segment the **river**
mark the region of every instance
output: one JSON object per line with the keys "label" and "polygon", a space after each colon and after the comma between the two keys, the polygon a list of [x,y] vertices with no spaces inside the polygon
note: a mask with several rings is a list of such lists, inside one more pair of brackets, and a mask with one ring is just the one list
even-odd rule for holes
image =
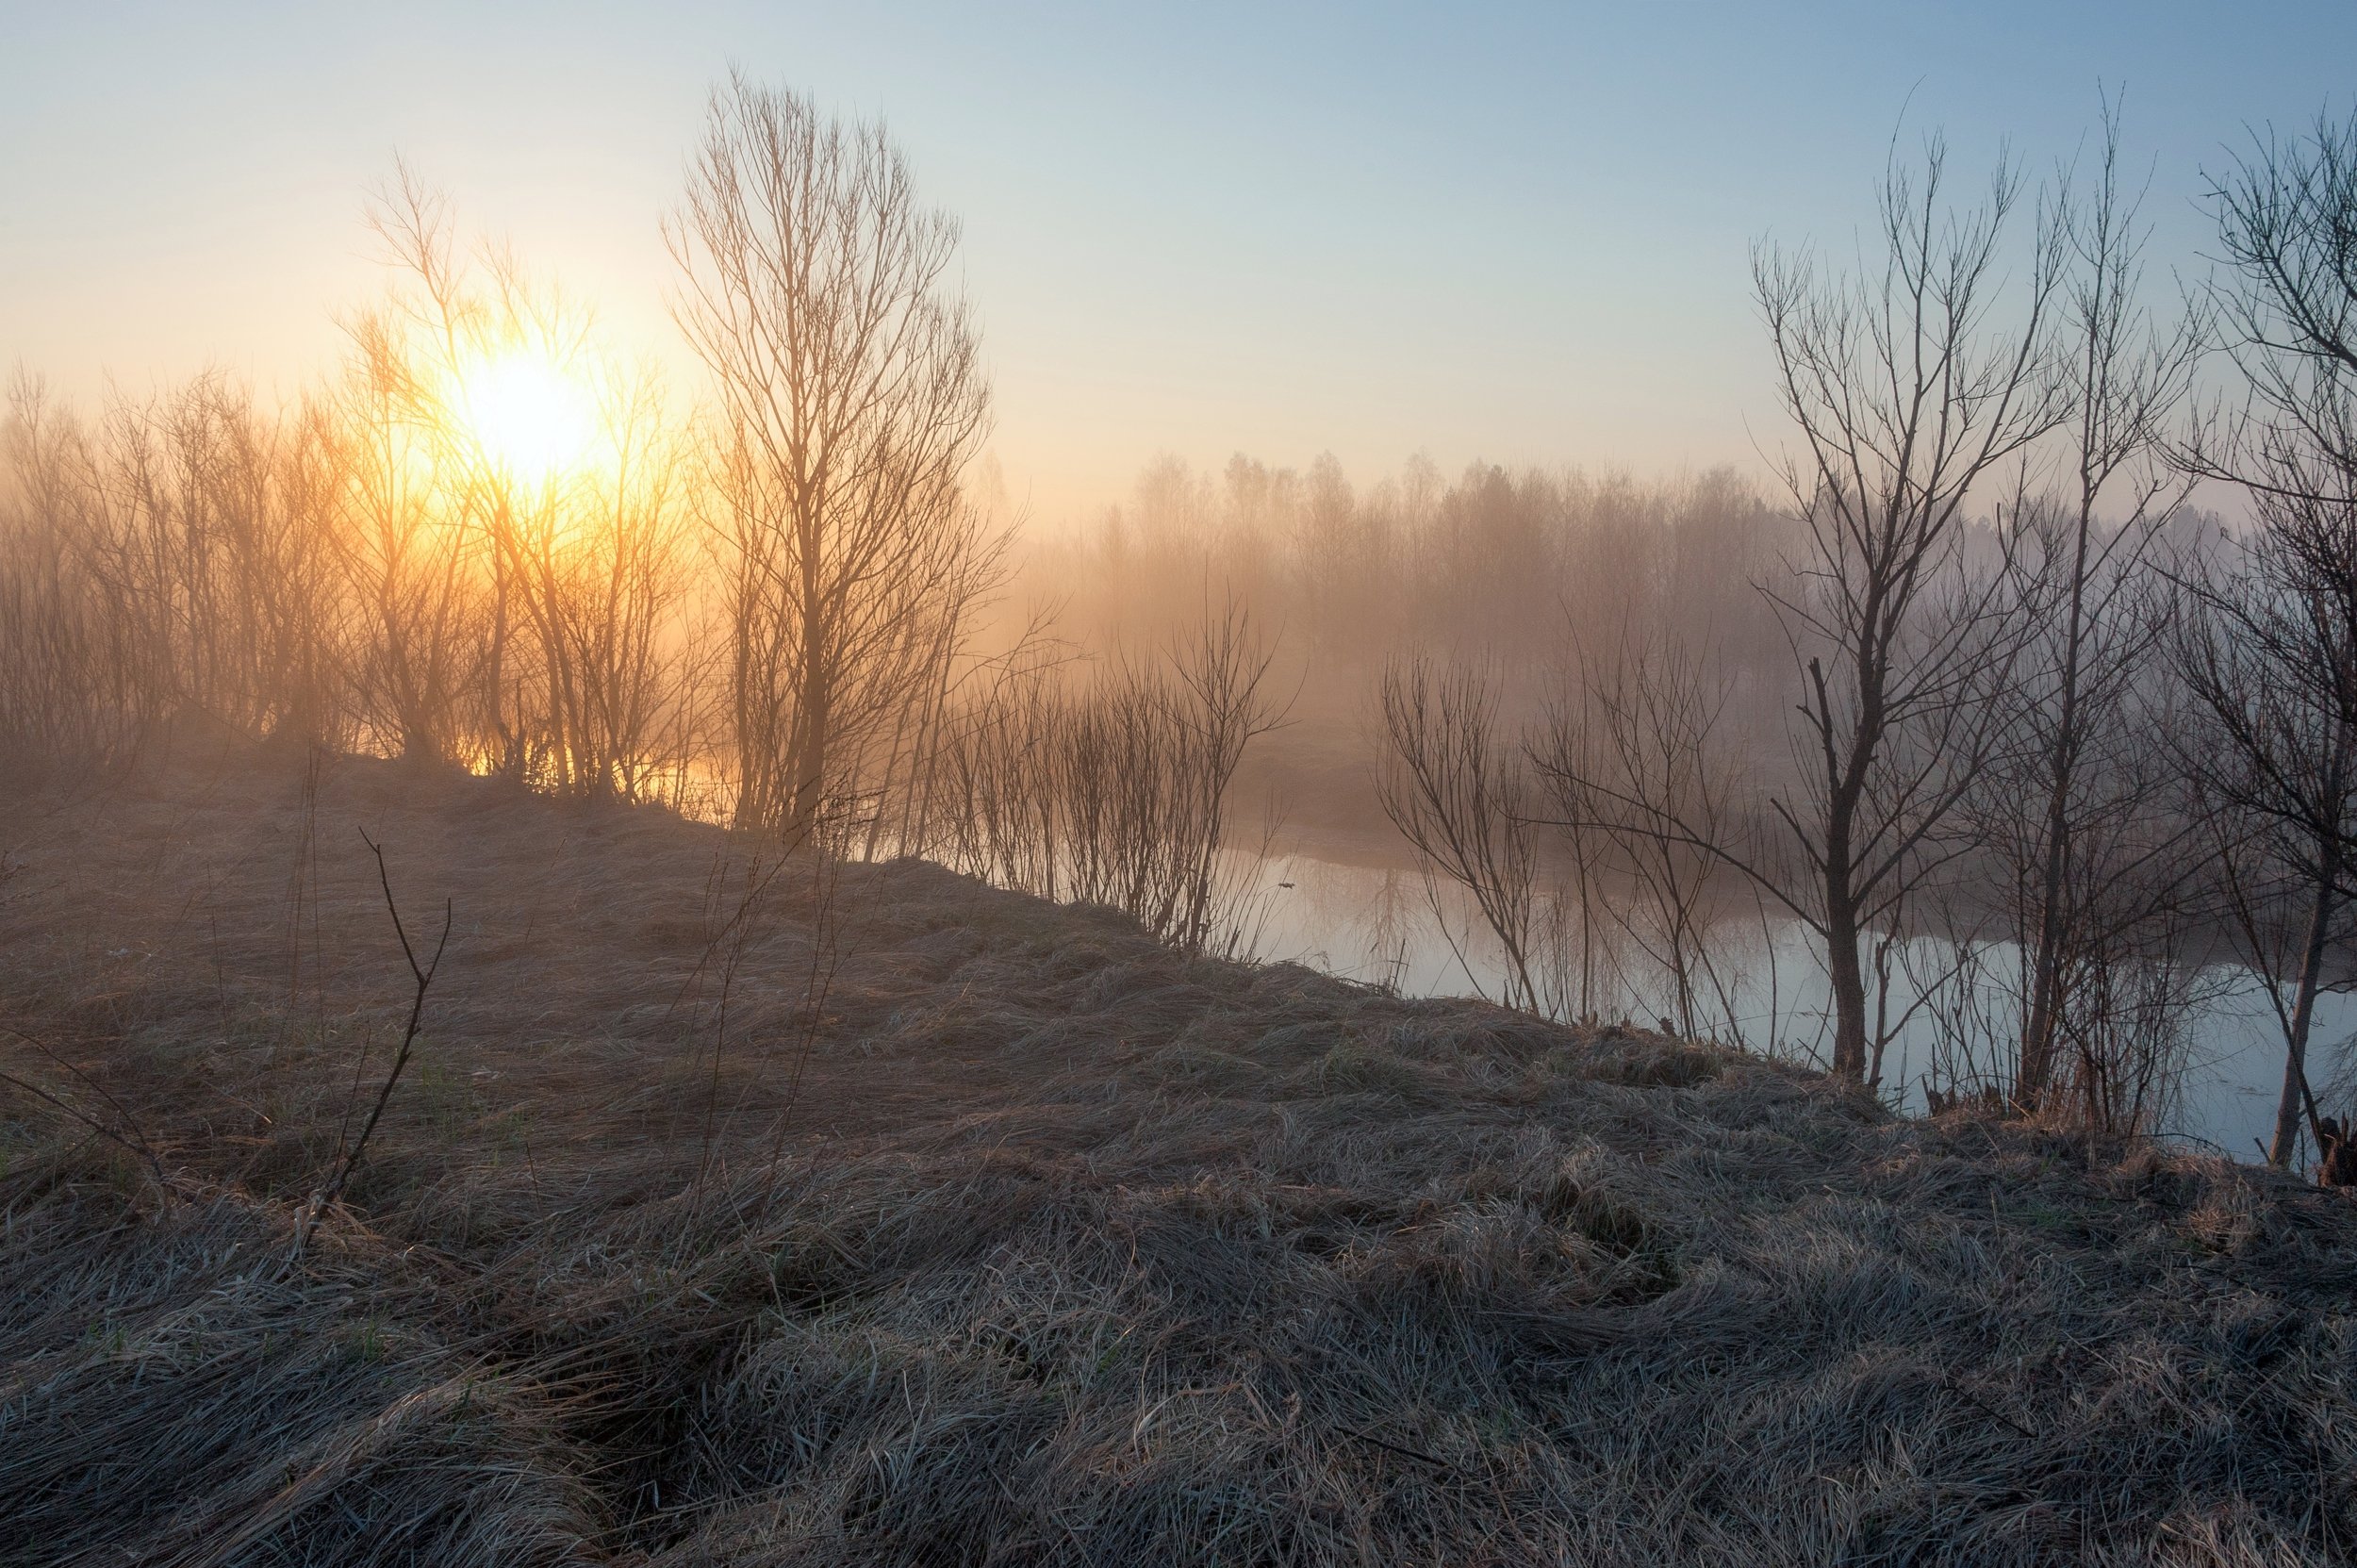
{"label": "river", "polygon": [[[1293,854],[1235,862],[1242,937],[1253,957],[1303,964],[1346,978],[1392,984],[1406,995],[1500,995],[1503,958],[1452,887],[1442,891],[1450,932],[1475,933],[1455,943],[1437,919],[1420,874]],[[2181,1095],[2157,1124],[2159,1132],[2245,1160],[2258,1159],[2272,1128],[2283,1072],[2282,1031],[2254,974],[2231,966],[2209,972],[2204,999],[2185,1020],[2186,1062]],[[1714,997],[1700,1032],[1805,1058],[1825,1041],[1828,988],[1813,942],[1796,922],[1753,922],[1739,935],[1721,934],[1716,945],[1730,970],[1724,1006]],[[1917,1007],[1898,1031],[1886,1058],[1884,1093],[1903,1109],[1921,1109],[1924,1068],[1935,1054],[1942,1025],[1929,1011]],[[2357,997],[2329,994],[2319,999],[2309,1077],[2319,1087],[2339,1069],[2357,1032]],[[1650,1022],[1659,1007],[1634,985],[1622,989],[1612,1009]],[[1921,997],[1902,975],[1891,984],[1890,1008],[1903,1013]]]}

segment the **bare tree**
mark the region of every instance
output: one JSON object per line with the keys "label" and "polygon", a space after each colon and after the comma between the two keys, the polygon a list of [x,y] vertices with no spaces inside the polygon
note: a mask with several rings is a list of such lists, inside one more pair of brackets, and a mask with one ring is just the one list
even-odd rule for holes
{"label": "bare tree", "polygon": [[[489,249],[472,266],[456,256],[444,205],[405,168],[371,211],[371,221],[402,284],[355,336],[367,351],[421,489],[416,508],[455,569],[450,593],[472,600],[480,649],[454,692],[456,746],[466,760],[559,794],[639,796],[656,777],[675,775],[691,739],[682,729],[685,673],[695,655],[686,612],[690,592],[686,499],[677,446],[653,378],[623,371],[600,351],[590,313],[525,276],[512,254]],[[520,369],[571,394],[579,422],[569,449],[520,463],[469,404],[478,388]]]}
{"label": "bare tree", "polygon": [[1438,927],[1456,950],[1469,981],[1481,982],[1440,899],[1438,877],[1463,889],[1502,953],[1504,1004],[1537,1013],[1543,1007],[1536,963],[1539,910],[1535,788],[1522,745],[1500,728],[1497,681],[1478,665],[1441,666],[1418,656],[1386,667],[1381,688],[1383,760],[1376,778],[1382,808],[1426,867],[1427,897]]}
{"label": "bare tree", "polygon": [[420,389],[402,333],[394,321],[381,311],[360,317],[348,325],[354,353],[334,410],[339,519],[333,535],[347,574],[355,624],[352,685],[365,736],[419,763],[457,760],[469,748],[468,699],[500,684],[496,653],[500,643],[479,567],[480,544],[449,520],[440,435],[419,412]]}
{"label": "bare tree", "polygon": [[1778,365],[1781,400],[1804,444],[1783,476],[1807,534],[1793,589],[1775,594],[1804,681],[1794,737],[1801,786],[1769,801],[1806,874],[1799,879],[1750,868],[1823,943],[1834,1008],[1833,1071],[1853,1081],[1868,1081],[1888,1031],[1869,1026],[1869,944],[1887,944],[1910,889],[1959,851],[1945,834],[1993,738],[1982,702],[2003,659],[1993,578],[1967,562],[1968,503],[2011,460],[2055,427],[2065,406],[2051,374],[2049,316],[2056,283],[2058,233],[2040,214],[2023,293],[2010,319],[1999,319],[2004,272],[2003,242],[2022,184],[2002,165],[1979,205],[1956,212],[1947,206],[1944,148],[1933,139],[1919,172],[1891,161],[1879,195],[1880,268],[1854,279],[1826,279],[1811,257],[1762,248],[1754,261],[1756,291]]}
{"label": "bare tree", "polygon": [[10,601],[0,725],[21,734],[51,760],[117,761],[184,722],[251,738],[331,739],[337,731],[335,663],[339,628],[327,500],[333,487],[332,445],[308,412],[270,416],[226,376],[212,371],[142,400],[113,394],[87,424],[50,405],[34,382],[21,380],[11,403],[6,557],[0,589]]}
{"label": "bare tree", "polygon": [[2348,500],[2357,470],[2357,114],[2339,125],[2321,114],[2306,137],[2264,139],[2212,188],[2227,272],[2213,292],[2226,332],[2226,345],[2242,374],[2248,398],[2239,419],[2204,431],[2186,455],[2195,470],[2290,500]]}
{"label": "bare tree", "polygon": [[[1570,857],[1583,868],[1577,886],[1607,867],[1624,877],[1629,897],[1604,901],[1619,927],[1662,978],[1661,1002],[1678,1033],[1696,1035],[1707,1010],[1734,1025],[1735,999],[1711,944],[1712,875],[1720,868],[1720,850],[1736,845],[1736,767],[1719,734],[1729,693],[1705,656],[1660,633],[1625,629],[1610,655],[1585,652],[1581,698],[1552,712],[1532,754]],[[1601,864],[1587,841],[1601,837],[1614,851]]]}
{"label": "bare tree", "polygon": [[[2262,529],[2234,573],[2214,583],[2190,579],[2178,637],[2177,663],[2208,719],[2181,750],[2210,812],[2249,826],[2221,857],[2230,878],[2250,879],[2235,850],[2255,847],[2287,881],[2300,935],[2291,1008],[2282,1015],[2286,1048],[2284,1077],[2268,1159],[2281,1167],[2295,1160],[2302,1110],[2313,1117],[2305,1079],[2306,1048],[2337,919],[2348,895],[2357,825],[2357,619],[2349,590],[2357,581],[2357,508],[2278,497],[2262,503]],[[2230,883],[2248,957],[2264,978],[2284,967],[2268,962],[2266,930],[2278,900]]]}
{"label": "bare tree", "polygon": [[838,771],[927,686],[917,652],[937,642],[931,620],[975,547],[973,517],[961,502],[960,476],[986,432],[987,394],[972,317],[945,283],[959,234],[954,219],[919,204],[904,160],[881,126],[831,120],[808,98],[733,78],[713,95],[706,133],[692,164],[684,206],[666,230],[684,285],[675,315],[713,377],[719,401],[715,473],[733,639],[731,677],[739,784],[737,818],[802,841],[813,831]]}
{"label": "bare tree", "polygon": [[[2244,399],[2232,415],[2206,420],[2181,455],[2192,471],[2239,484],[2253,499],[2257,525],[2238,569],[2219,583],[2185,575],[2187,607],[2178,661],[2212,724],[2185,759],[2206,794],[2250,824],[2241,841],[2256,843],[2298,889],[2299,946],[2292,1006],[2283,1015],[2287,1059],[2269,1160],[2281,1167],[2296,1159],[2302,1108],[2317,1131],[2304,1065],[2314,1009],[2357,852],[2357,118],[2339,125],[2321,116],[2306,138],[2265,139],[2212,189],[2228,271],[2212,290],[2230,353],[2242,374]],[[2253,962],[2267,974],[2261,942],[2252,936]]]}
{"label": "bare tree", "polygon": [[146,705],[136,662],[110,597],[88,569],[82,550],[92,491],[91,454],[80,431],[37,382],[20,372],[11,386],[8,453],[10,480],[0,514],[0,754],[12,780],[27,781],[54,773],[89,774],[119,767],[133,759]]}
{"label": "bare tree", "polygon": [[2122,189],[2118,114],[2107,104],[2092,187],[2082,195],[2065,185],[2060,229],[2067,244],[2056,367],[2069,411],[2063,431],[2067,481],[2060,505],[2019,508],[2014,578],[2031,642],[2002,697],[2017,742],[2009,765],[1990,769],[1987,793],[1994,848],[2008,864],[2025,969],[2013,1101],[2035,1109],[2048,1091],[2071,975],[2102,973],[2074,966],[2074,957],[2115,951],[2131,928],[2171,904],[2192,857],[2176,853],[2184,820],[2160,800],[2171,781],[2136,733],[2149,670],[2165,627],[2147,558],[2160,523],[2185,499],[2186,484],[2165,453],[2170,419],[2185,398],[2204,338],[2198,312],[2163,327],[2140,300],[2142,256],[2149,230],[2139,217],[2140,195]]}

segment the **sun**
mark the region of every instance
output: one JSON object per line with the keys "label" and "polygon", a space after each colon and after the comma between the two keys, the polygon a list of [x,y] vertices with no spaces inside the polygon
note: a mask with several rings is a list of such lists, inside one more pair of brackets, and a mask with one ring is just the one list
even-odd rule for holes
{"label": "sun", "polygon": [[512,479],[545,484],[584,462],[596,430],[596,408],[587,388],[544,356],[521,351],[512,351],[483,361],[459,378],[456,413],[491,463]]}

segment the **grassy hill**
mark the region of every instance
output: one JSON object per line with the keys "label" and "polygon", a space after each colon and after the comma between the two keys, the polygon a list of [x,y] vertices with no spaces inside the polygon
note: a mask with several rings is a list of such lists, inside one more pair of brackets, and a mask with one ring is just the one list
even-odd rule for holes
{"label": "grassy hill", "polygon": [[[1902,1120],[1811,1074],[1643,1032],[1562,1030],[1467,1002],[1403,1000],[1294,967],[1185,962],[1107,912],[1049,907],[916,863],[815,867],[656,811],[558,806],[487,783],[347,759],[310,766],[244,758],[83,793],[0,802],[10,855],[0,895],[0,1563],[1300,1564],[2008,1562],[2324,1564],[2351,1555],[2357,1212],[2250,1167],[1976,1119]],[[413,1059],[343,1196],[298,1249],[299,1213],[363,1120],[408,1015],[409,982],[362,830],[377,842],[412,938],[452,931]]]}

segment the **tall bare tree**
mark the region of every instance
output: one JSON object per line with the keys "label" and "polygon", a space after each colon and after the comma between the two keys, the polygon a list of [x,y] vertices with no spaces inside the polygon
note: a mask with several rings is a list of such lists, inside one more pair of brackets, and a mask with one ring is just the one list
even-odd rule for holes
{"label": "tall bare tree", "polygon": [[2251,963],[2265,976],[2283,970],[2266,952],[2272,904],[2292,903],[2300,945],[2293,966],[2293,1002],[2281,1013],[2287,1054],[2269,1160],[2280,1167],[2295,1160],[2303,1112],[2313,1119],[2306,1077],[2307,1048],[2337,922],[2349,897],[2357,823],[2357,506],[2268,495],[2261,502],[2261,526],[2236,570],[2215,581],[2187,577],[2188,603],[2180,619],[2178,663],[2208,720],[2181,751],[2210,811],[2245,826],[2225,861],[2231,877],[2249,879],[2236,850],[2254,849],[2277,868],[2285,898],[2253,898],[2240,884],[2231,888]]}
{"label": "tall bare tree", "polygon": [[2294,501],[2348,499],[2357,472],[2357,113],[2343,124],[2320,115],[2306,136],[2260,140],[2211,190],[2228,270],[2215,293],[2229,350],[2242,373],[2248,397],[2240,417],[2189,454],[2196,470]]}
{"label": "tall bare tree", "polygon": [[457,516],[451,427],[441,380],[459,350],[452,338],[465,313],[445,203],[404,171],[370,215],[395,265],[419,283],[415,297],[397,293],[344,322],[351,349],[328,415],[337,444],[338,521],[334,533],[354,602],[354,693],[362,729],[371,743],[420,763],[464,760],[496,720],[504,680],[505,617],[495,552]]}
{"label": "tall bare tree", "polygon": [[2204,339],[2199,312],[2160,324],[2141,299],[2142,258],[2149,230],[2139,216],[2140,194],[2122,187],[2118,111],[2106,104],[2093,180],[2084,191],[2064,185],[2060,229],[2066,244],[2056,367],[2066,403],[2061,503],[2020,509],[2013,564],[2030,643],[2002,700],[2019,748],[1989,778],[1993,848],[2013,871],[2011,893],[2024,954],[2023,995],[2013,1098],[2025,1110],[2038,1106],[2050,1084],[2071,976],[2091,973],[2073,956],[2111,950],[2131,927],[2171,899],[2175,879],[2152,871],[2193,864],[2160,822],[2184,820],[2161,808],[2167,774],[2142,765],[2152,751],[2134,734],[2137,707],[2164,625],[2147,557],[2161,524],[2186,497],[2186,482],[2167,457],[2171,419],[2185,400]]}
{"label": "tall bare tree", "polygon": [[1869,944],[1887,942],[1910,889],[1956,851],[1944,835],[1991,739],[1983,698],[2003,652],[1992,576],[1967,562],[1968,505],[2016,457],[2055,427],[2066,406],[2052,374],[2050,319],[2058,272],[2059,231],[2039,213],[2021,295],[2005,310],[2006,237],[2024,188],[2003,164],[1976,206],[1950,207],[1944,145],[1935,137],[1915,170],[1891,157],[1878,198],[1879,265],[1854,277],[1826,276],[1812,256],[1764,247],[1755,255],[1755,287],[1777,363],[1780,402],[1803,439],[1783,478],[1807,533],[1793,588],[1773,590],[1803,679],[1794,737],[1801,784],[1770,800],[1805,875],[1759,874],[1765,885],[1822,941],[1833,999],[1833,1071],[1864,1082],[1887,1033],[1869,1027]]}
{"label": "tall bare tree", "polygon": [[721,549],[731,580],[733,710],[740,781],[736,817],[801,841],[811,834],[840,769],[929,685],[917,651],[939,644],[934,621],[974,548],[974,520],[961,501],[961,475],[986,433],[987,392],[971,313],[947,282],[960,230],[953,218],[919,203],[905,161],[880,124],[835,121],[805,96],[766,89],[738,74],[713,94],[705,136],[692,161],[684,206],[666,229],[684,283],[675,316],[712,375],[717,394],[717,487]]}
{"label": "tall bare tree", "polygon": [[2315,1116],[2306,1087],[2305,1050],[2337,916],[2349,898],[2357,854],[2357,116],[2341,124],[2320,116],[2306,136],[2262,138],[2212,189],[2227,269],[2213,292],[2229,353],[2243,376],[2240,407],[2205,421],[2182,456],[2193,472],[2239,484],[2253,500],[2257,524],[2238,570],[2220,584],[2187,579],[2191,606],[2179,661],[2214,723],[2209,743],[2189,751],[2188,762],[2210,792],[2252,823],[2252,833],[2305,895],[2294,1002],[2283,1017],[2287,1059],[2269,1161],[2286,1166],[2296,1158],[2302,1108]]}

